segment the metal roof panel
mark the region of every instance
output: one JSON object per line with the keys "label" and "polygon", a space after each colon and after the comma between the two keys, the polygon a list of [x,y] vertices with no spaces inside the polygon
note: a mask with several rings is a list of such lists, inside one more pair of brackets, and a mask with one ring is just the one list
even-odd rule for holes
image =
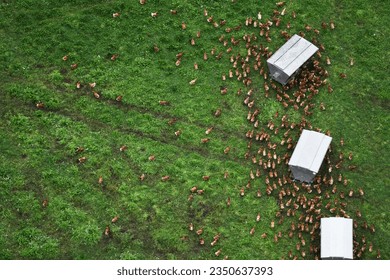
{"label": "metal roof panel", "polygon": [[289,64],[289,65],[284,68],[284,72],[290,76],[291,75],[299,69],[318,49],[317,47],[311,44],[309,45],[308,45],[306,49],[300,53],[300,55],[296,57],[296,59]]}
{"label": "metal roof panel", "polygon": [[306,40],[302,38],[300,40],[296,41],[296,43],[289,48],[286,52],[275,61],[275,63],[279,68],[284,69],[287,67],[297,59],[301,54],[305,52],[305,50],[309,47],[310,43]]}
{"label": "metal roof panel", "polygon": [[295,34],[270,57],[267,61],[269,63],[276,64],[274,63],[289,50],[295,43],[301,39],[301,37]]}

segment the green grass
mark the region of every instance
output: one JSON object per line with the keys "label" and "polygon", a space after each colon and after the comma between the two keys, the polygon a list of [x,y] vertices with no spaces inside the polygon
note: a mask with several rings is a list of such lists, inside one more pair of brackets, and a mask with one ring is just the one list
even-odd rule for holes
{"label": "green grass", "polygon": [[[333,166],[337,163],[339,153],[353,153],[353,161],[345,159],[343,166],[328,173],[325,161],[319,175],[333,175],[339,191],[333,195],[329,186],[322,185],[319,209],[324,217],[336,216],[324,206],[339,207],[340,202],[346,202],[345,212],[359,223],[355,233],[356,248],[361,248],[363,235],[373,246],[373,252],[366,251],[358,259],[375,259],[379,249],[383,259],[390,259],[388,212],[390,203],[388,169],[389,81],[387,77],[390,29],[382,22],[387,16],[386,5],[365,1],[286,1],[286,15],[281,18],[281,26],[270,28],[271,43],[259,36],[259,29],[245,25],[245,19],[261,11],[263,19],[270,18],[277,8],[272,0],[260,4],[256,1],[149,1],[144,6],[135,1],[64,1],[3,1],[0,5],[0,178],[0,259],[220,259],[226,256],[230,259],[289,259],[288,252],[301,259],[304,252],[307,260],[320,255],[309,249],[319,245],[318,229],[313,240],[307,230],[301,233],[306,242],[299,252],[295,246],[301,239],[296,232],[289,238],[291,224],[300,224],[299,217],[307,211],[300,207],[293,216],[287,216],[287,208],[279,214],[278,181],[271,178],[277,189],[267,196],[263,167],[261,177],[251,180],[249,174],[257,169],[250,159],[266,143],[253,140],[250,149],[245,133],[254,127],[246,120],[248,108],[242,104],[249,89],[235,78],[222,81],[221,76],[233,68],[229,60],[232,54],[245,57],[247,53],[242,37],[247,34],[258,36],[250,44],[267,46],[274,52],[284,41],[279,31],[285,30],[292,34],[302,31],[310,41],[313,37],[326,48],[318,62],[329,72],[327,80],[335,90],[329,94],[325,85],[311,101],[313,114],[305,117],[302,109],[285,108],[275,99],[276,91],[272,89],[265,98],[263,78],[252,68],[250,73],[256,108],[260,108],[258,133],[263,130],[271,135],[270,143],[279,143],[286,129],[281,127],[278,136],[266,126],[271,119],[279,127],[282,115],[288,114],[290,122],[299,123],[303,115],[313,127],[332,132],[333,142],[329,157]],[[203,15],[204,8],[218,22],[225,18],[226,25],[214,28]],[[315,189],[309,194],[301,185],[297,195],[310,200],[320,196]],[[289,175],[287,165],[281,164],[276,168],[280,177]],[[231,36],[242,41],[227,54]],[[321,23],[335,21],[336,29],[321,29]],[[350,189],[356,191],[353,198],[340,199],[340,192],[348,193]],[[348,179],[348,187],[336,182],[339,174]],[[294,143],[299,139],[298,125],[290,134]],[[193,185],[205,191],[189,198]],[[281,156],[292,151],[278,145],[276,152]],[[174,66],[178,52],[184,52],[180,66]],[[222,236],[213,248],[210,244],[217,232]],[[319,30],[320,34],[305,30],[305,23]],[[375,234],[361,226],[365,223],[375,226]],[[227,47],[217,40],[222,34],[229,42]],[[109,224],[112,237],[105,237],[103,232]],[[225,29],[240,25],[241,29],[226,33]],[[226,95],[219,94],[222,86],[229,88]],[[356,194],[359,188],[365,189],[363,198]],[[284,191],[293,190],[292,184],[285,184]],[[159,105],[160,100],[170,101],[168,106]],[[216,109],[221,109],[221,117],[214,117]],[[78,163],[78,158],[87,157],[86,163]],[[124,96],[121,103],[114,100],[118,95]],[[156,10],[159,14],[156,19],[149,15]],[[161,179],[165,174],[171,177],[165,183]],[[240,189],[245,187],[245,196],[240,198]],[[219,258],[213,253],[219,249],[223,249]],[[44,102],[43,110],[36,107],[38,102]],[[210,127],[215,127],[208,136],[204,132]],[[200,237],[195,232],[201,227],[204,231]],[[94,98],[92,91],[100,93],[100,99]],[[228,145],[232,148],[227,155],[223,151]],[[331,66],[324,63],[327,56],[331,59]],[[75,87],[77,80],[83,85],[80,90]],[[201,138],[210,138],[209,143],[201,143]],[[183,21],[188,25],[186,30],[180,29]],[[326,110],[319,110],[319,103],[324,103]],[[76,153],[76,148],[85,147],[84,152]],[[199,238],[204,238],[206,245],[199,245]],[[188,231],[189,223],[194,224],[194,231]],[[115,62],[110,59],[113,54],[119,54]],[[172,126],[167,123],[174,118],[178,120]],[[116,223],[110,222],[114,216],[120,216]],[[76,70],[70,70],[73,63],[79,64]],[[202,179],[203,175],[210,175],[209,182]],[[253,236],[248,234],[253,226],[256,230]],[[292,197],[288,195],[281,200],[285,203]],[[346,79],[340,79],[339,73],[346,73]],[[350,171],[347,165],[356,165],[356,169]],[[122,14],[116,18],[111,17],[116,11]],[[225,204],[229,196],[231,200],[230,208]],[[260,211],[261,222],[254,221]],[[341,137],[346,141],[344,146],[339,145]],[[208,54],[208,61],[203,60],[204,51]],[[171,9],[177,9],[177,16],[170,13]],[[155,161],[147,160],[150,155],[155,155]],[[195,39],[196,45],[190,45],[191,37]],[[129,148],[125,151],[118,150],[123,145]],[[361,219],[355,214],[358,209],[362,214]],[[277,244],[273,237],[280,232]],[[188,83],[196,78],[197,82],[192,86]],[[255,197],[259,188],[263,196]],[[94,90],[87,85],[96,82]],[[291,29],[287,30],[286,23],[291,22]],[[179,138],[173,133],[183,131]],[[200,70],[193,69],[195,61]],[[100,175],[104,181],[98,185]],[[230,176],[224,179],[225,170]],[[195,36],[201,30],[201,38]]]}

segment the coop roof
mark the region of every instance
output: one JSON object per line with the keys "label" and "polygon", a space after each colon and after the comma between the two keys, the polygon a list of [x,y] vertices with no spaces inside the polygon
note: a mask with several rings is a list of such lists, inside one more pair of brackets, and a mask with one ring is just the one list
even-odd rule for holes
{"label": "coop roof", "polygon": [[289,76],[290,76],[298,70],[318,49],[317,47],[305,39],[295,34],[280,48],[266,61],[280,69],[284,72]]}
{"label": "coop roof", "polygon": [[345,218],[337,217],[332,217],[330,218],[321,218],[321,258],[353,259],[353,220]]}
{"label": "coop roof", "polygon": [[292,155],[289,161],[289,165],[301,167],[312,171],[317,173],[322,163],[328,148],[332,140],[332,138],[324,134],[315,131],[305,130],[304,128]]}

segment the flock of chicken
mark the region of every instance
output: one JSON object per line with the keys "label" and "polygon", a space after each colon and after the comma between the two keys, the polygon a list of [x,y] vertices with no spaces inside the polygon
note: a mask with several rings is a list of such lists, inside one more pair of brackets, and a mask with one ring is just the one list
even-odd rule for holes
{"label": "flock of chicken", "polygon": [[[205,8],[203,12],[206,21],[223,34],[219,35],[219,42],[225,50],[218,52],[214,49],[203,54],[203,60],[207,61],[210,55],[218,60],[227,56],[232,66],[220,75],[224,83],[236,81],[243,84],[236,94],[248,111],[246,116],[248,127],[245,137],[247,141],[247,151],[243,156],[253,166],[248,172],[248,180],[237,191],[226,198],[226,207],[230,207],[233,196],[242,197],[252,193],[257,199],[264,195],[273,196],[277,202],[279,208],[269,226],[275,231],[274,236],[269,236],[264,232],[257,233],[256,229],[262,218],[261,213],[256,211],[252,225],[248,229],[248,235],[265,239],[270,238],[277,244],[282,237],[297,241],[295,248],[281,249],[281,259],[320,258],[319,238],[320,218],[332,216],[350,217],[354,219],[353,225],[355,229],[361,227],[359,231],[354,230],[354,258],[361,258],[365,251],[373,252],[373,244],[367,241],[365,231],[375,233],[375,227],[364,220],[361,213],[353,204],[353,199],[365,196],[362,188],[353,186],[343,173],[356,168],[351,162],[354,157],[350,151],[346,157],[341,150],[344,144],[344,139],[329,149],[320,174],[316,176],[312,184],[305,184],[292,181],[288,171],[288,162],[300,133],[305,128],[322,131],[310,122],[310,117],[318,106],[321,111],[326,110],[325,104],[316,102],[316,96],[322,92],[321,88],[326,87],[329,94],[334,91],[327,79],[329,73],[322,65],[324,59],[326,65],[331,65],[330,57],[323,57],[325,48],[317,39],[321,31],[308,25],[303,26],[306,34],[302,31],[299,35],[305,37],[313,36],[311,42],[318,46],[319,50],[309,65],[304,67],[299,75],[285,86],[281,86],[269,79],[266,61],[273,53],[267,45],[278,34],[287,40],[290,36],[289,31],[291,24],[286,22],[287,12],[285,2],[278,2],[270,18],[264,19],[260,11],[255,18],[248,17],[242,25],[220,28],[229,23],[225,20],[216,20]],[[198,236],[199,246],[204,246],[209,243],[213,249],[218,247],[218,241],[224,238],[219,232],[208,242],[202,236],[203,227],[196,228],[191,221],[188,226],[189,233]],[[272,118],[267,120],[261,117],[262,103],[265,99],[280,103],[283,113],[275,112]],[[190,186],[188,199],[191,203],[195,194],[203,196],[203,190]],[[335,29],[335,22],[321,23],[322,30]],[[180,67],[183,57],[183,52],[176,54],[175,66]],[[219,88],[221,96],[230,93],[229,86],[225,85]],[[208,143],[212,127],[205,130],[207,137],[201,139],[201,143]],[[247,34],[239,38],[234,35],[241,29],[249,30]],[[113,237],[108,224],[103,233],[104,237]],[[300,120],[294,119],[287,113],[292,110],[300,115]],[[201,33],[199,30],[189,43],[194,46]],[[284,231],[276,229],[283,223],[288,223],[288,231]],[[214,251],[216,258],[222,254],[223,249],[220,247]],[[263,80],[263,88],[258,88],[258,78]],[[168,105],[170,101],[160,100],[160,106]],[[221,116],[221,108],[214,112],[215,117]],[[231,151],[229,146],[220,152],[227,154]],[[239,53],[238,48],[245,46],[245,54]],[[165,182],[171,178],[168,174],[160,179]],[[160,14],[154,10],[150,15],[156,18]],[[81,165],[87,159],[81,156],[78,161]],[[291,21],[297,17],[296,12],[291,12]],[[183,20],[180,28],[185,30],[187,25]],[[174,132],[178,138],[183,133],[179,130]],[[170,10],[173,17],[179,13],[175,10]],[[286,27],[278,33],[272,28],[281,28]],[[159,47],[154,44],[153,50],[158,53]],[[194,85],[198,79],[192,79],[189,84]],[[122,145],[119,151],[124,152],[127,147]],[[113,18],[119,17],[121,13],[113,13]],[[100,98],[99,92],[94,93],[94,98]],[[103,178],[99,176],[98,183],[103,184]],[[189,241],[188,236],[183,236],[182,241]],[[39,102],[37,108],[43,108],[44,104]],[[195,61],[193,69],[198,70],[198,65]],[[116,101],[120,102],[123,96],[117,96]],[[141,174],[139,179],[144,180],[146,174]],[[119,217],[115,216],[111,222],[115,223]],[[345,73],[340,73],[340,78],[346,78]],[[210,176],[204,176],[202,180],[209,180]],[[146,4],[146,0],[140,0],[141,5]],[[72,64],[71,69],[77,68],[77,64]],[[93,91],[95,84],[88,84]],[[80,82],[76,82],[76,88],[80,88]],[[115,60],[118,55],[114,55],[110,60]],[[377,249],[377,257],[380,258],[380,251]],[[330,130],[324,133],[330,136]],[[154,155],[148,159],[154,161]],[[226,171],[224,177],[229,177]],[[349,65],[354,63],[352,58]],[[64,55],[63,60],[68,60]]]}
{"label": "flock of chicken", "polygon": [[[266,43],[272,41],[270,29],[281,25],[282,18],[286,13],[285,2],[277,2],[276,7],[282,7],[281,11],[274,9],[272,18],[263,20],[260,11],[255,19],[250,17],[245,20],[245,26],[252,31],[241,38],[236,38],[229,33],[242,29],[242,25],[224,29],[225,33],[218,38],[229,56],[232,68],[222,75],[222,80],[233,79],[243,83],[243,88],[238,90],[237,95],[243,96],[243,103],[248,109],[247,118],[250,128],[246,133],[248,151],[243,156],[252,163],[253,167],[249,172],[248,180],[244,187],[240,188],[238,195],[243,196],[258,184],[257,180],[263,178],[265,185],[265,190],[260,187],[256,191],[256,197],[262,197],[262,191],[277,198],[279,209],[274,217],[278,224],[282,224],[287,217],[297,217],[298,219],[289,219],[290,230],[284,234],[280,231],[274,233],[273,239],[276,243],[284,236],[298,239],[294,252],[290,249],[283,258],[297,259],[300,255],[303,259],[310,252],[315,259],[319,259],[319,238],[320,218],[330,216],[354,217],[353,228],[361,227],[375,233],[374,225],[368,225],[366,221],[357,222],[363,217],[358,209],[354,214],[349,213],[348,206],[351,202],[345,199],[364,195],[363,189],[350,187],[349,180],[342,175],[343,165],[347,165],[349,170],[354,170],[356,166],[345,162],[343,152],[340,152],[335,161],[329,154],[334,152],[330,150],[326,158],[326,170],[315,178],[313,184],[299,184],[291,180],[288,171],[288,163],[291,153],[300,131],[304,128],[322,130],[313,126],[307,118],[313,113],[316,106],[315,97],[320,91],[321,87],[326,86],[328,93],[332,93],[333,89],[327,80],[328,74],[327,70],[321,66],[321,59],[325,48],[316,37],[321,32],[305,24],[305,31],[314,36],[311,41],[320,48],[310,65],[303,68],[299,76],[284,86],[279,86],[269,79],[266,65],[266,61],[272,54]],[[273,118],[265,122],[259,118],[261,110],[261,98],[274,98],[286,109],[290,107],[302,114],[299,122],[291,121],[288,114],[279,115],[277,111]],[[367,243],[365,235],[359,237],[355,229],[354,236],[354,258],[361,258],[367,247],[369,252],[373,251],[373,243]],[[226,20],[217,21],[204,9],[204,15],[209,23],[216,27],[226,25]],[[260,96],[260,89],[253,85],[252,79],[257,76],[263,77],[264,97]],[[240,44],[245,45],[246,54],[234,53],[234,47]],[[331,21],[321,25],[323,29],[335,29],[335,23]],[[223,52],[216,54],[214,48],[210,53],[218,59],[222,58]],[[288,32],[284,30],[279,33],[287,40],[291,37]],[[221,235],[217,233],[210,245],[214,246]],[[222,96],[228,92],[228,87],[224,86],[220,88]],[[256,224],[247,231],[251,235],[255,234]],[[305,236],[312,241],[307,250]],[[181,56],[177,56],[176,66],[180,65]],[[330,58],[326,56],[325,61],[327,65],[331,64]],[[325,110],[325,104],[319,103],[320,110]],[[260,222],[261,214],[257,213],[256,222]],[[275,228],[275,221],[271,220],[270,228]],[[230,206],[232,198],[228,197],[226,204]],[[349,151],[348,162],[354,157]],[[339,73],[340,78],[346,78],[345,73]],[[340,139],[340,147],[344,146],[344,139]],[[262,233],[260,238],[267,238],[267,233]],[[214,253],[217,257],[221,252],[220,248]],[[228,153],[231,147],[227,147],[223,153]],[[204,244],[204,239],[200,238],[200,245]],[[190,231],[194,228],[191,222],[189,227]],[[202,58],[207,61],[207,52]],[[305,33],[299,32],[300,36],[305,37]],[[351,58],[350,67],[355,63]],[[290,21],[285,28],[290,29]],[[377,249],[377,258],[381,252]],[[190,45],[195,45],[193,38]],[[196,78],[189,83],[196,83]],[[202,231],[195,231],[199,236]],[[293,11],[292,18],[297,17]],[[330,131],[325,132],[330,136]]]}

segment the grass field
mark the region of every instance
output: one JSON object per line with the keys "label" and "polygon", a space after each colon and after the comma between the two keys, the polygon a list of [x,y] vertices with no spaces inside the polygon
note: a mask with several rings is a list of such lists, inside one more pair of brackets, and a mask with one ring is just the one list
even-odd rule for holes
{"label": "grass field", "polygon": [[[225,1],[149,0],[143,6],[137,1],[94,1],[72,0],[62,1],[2,0],[0,8],[0,259],[223,259],[314,259],[320,255],[319,217],[348,216],[356,221],[354,232],[354,258],[362,259],[390,259],[389,188],[389,92],[388,65],[390,28],[385,23],[389,6],[378,1],[288,1],[280,8],[275,1]],[[306,38],[324,47],[321,57],[314,55],[323,72],[316,74],[321,81],[317,94],[305,94],[302,107],[293,95],[300,88],[295,84],[284,91],[290,98],[285,108],[276,95],[285,90],[259,74],[267,55],[258,56],[262,66],[255,70],[255,54],[248,55],[248,47],[261,53],[260,46],[273,53],[285,42],[281,30],[291,35],[303,32]],[[309,187],[289,182],[289,171],[284,159],[290,157],[302,126],[328,131],[333,138],[332,148],[320,171],[321,181]],[[262,16],[261,23],[272,22],[267,39],[260,35],[261,28],[245,22],[250,16],[257,21],[259,11]],[[270,136],[268,140],[259,141],[247,137],[250,130]],[[257,129],[247,118],[249,109],[252,113],[259,108]],[[255,103],[251,109],[243,103],[249,90],[254,91],[249,99]],[[245,75],[241,65],[249,66],[251,72]],[[291,148],[279,143],[290,138]],[[287,127],[281,127],[283,114],[287,119]],[[274,129],[269,128],[270,121],[276,125]],[[253,83],[244,85],[247,77]],[[275,167],[266,166],[274,161]],[[328,84],[334,89],[329,93]]]}

